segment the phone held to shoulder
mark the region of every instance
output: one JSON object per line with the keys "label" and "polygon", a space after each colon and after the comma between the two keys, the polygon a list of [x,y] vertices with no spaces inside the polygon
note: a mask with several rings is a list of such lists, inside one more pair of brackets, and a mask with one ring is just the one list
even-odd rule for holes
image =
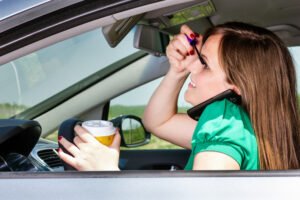
{"label": "phone held to shoulder", "polygon": [[213,102],[221,100],[226,99],[232,102],[232,103],[239,104],[237,105],[241,104],[241,96],[234,92],[233,90],[229,89],[225,91],[203,102],[191,108],[187,111],[187,114],[193,119],[197,121],[199,120],[199,118],[206,107],[207,106]]}

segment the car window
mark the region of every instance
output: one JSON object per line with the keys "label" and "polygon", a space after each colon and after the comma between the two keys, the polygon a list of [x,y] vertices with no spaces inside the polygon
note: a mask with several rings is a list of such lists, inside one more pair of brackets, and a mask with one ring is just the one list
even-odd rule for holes
{"label": "car window", "polygon": [[45,3],[51,1],[49,0],[25,0],[27,1],[21,0],[13,0],[14,1],[12,4],[11,0],[0,0],[0,20],[2,20],[9,17],[21,12],[27,10],[31,8]]}
{"label": "car window", "polygon": [[[163,78],[159,78],[123,94],[111,100],[110,104],[109,113],[109,119],[115,118],[115,117],[128,114],[137,116],[142,117],[146,105],[155,89],[159,84]],[[142,149],[173,149],[180,148],[177,146],[162,140],[152,135],[150,144],[137,148]],[[294,60],[294,62],[297,72],[297,77],[298,85],[300,85],[300,47],[290,47],[289,49]],[[185,111],[192,106],[184,101],[184,93],[188,84],[188,79],[187,79],[179,96],[178,104],[179,112],[187,112]],[[299,92],[299,86],[298,88],[298,94]]]}
{"label": "car window", "polygon": [[[109,119],[112,119],[121,115],[127,115],[125,114],[135,115],[141,118],[143,114],[146,105],[155,89],[159,84],[163,78],[159,78],[155,80],[145,84],[139,87],[129,91],[111,100],[110,104],[109,113]],[[150,144],[137,148],[141,149],[175,149],[180,147],[171,144],[160,139],[152,135]],[[289,49],[293,58],[297,73],[297,83],[299,87],[300,85],[300,47],[289,47]],[[184,101],[184,91],[186,90],[188,83],[188,79],[187,79],[179,96],[178,105],[179,111],[184,113],[187,109],[192,106]],[[54,133],[47,136],[47,140],[48,139],[56,141],[57,139],[57,130]],[[5,107],[9,110],[8,108],[12,109],[13,105],[6,104]],[[300,89],[298,88],[298,94]]]}
{"label": "car window", "polygon": [[133,36],[133,31],[129,33],[117,47],[111,48],[107,43],[100,29],[96,29],[55,44],[22,57],[0,66],[0,88],[1,92],[0,101],[0,118],[8,118],[28,109],[55,95],[78,82],[113,63],[138,51],[132,46]]}
{"label": "car window", "polygon": [[[162,80],[162,78],[159,78],[127,92],[111,100],[110,105],[108,119],[112,119],[121,115],[134,115],[142,118],[144,110],[154,91]],[[179,147],[156,137],[152,134],[150,143],[141,147],[138,147],[138,149],[177,149],[181,147]],[[191,106],[184,101],[184,93],[185,89],[183,89],[179,96],[178,105],[179,112],[183,113]],[[187,81],[182,88],[187,88]],[[137,149],[135,148],[129,148],[132,149]]]}
{"label": "car window", "polygon": [[294,64],[296,69],[297,77],[297,82],[298,96],[300,93],[300,46],[296,46],[294,47],[289,47],[289,50],[293,58]]}

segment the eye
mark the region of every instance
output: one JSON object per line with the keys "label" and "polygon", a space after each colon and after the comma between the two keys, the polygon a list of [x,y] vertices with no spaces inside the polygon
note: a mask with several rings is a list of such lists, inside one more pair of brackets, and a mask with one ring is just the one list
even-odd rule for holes
{"label": "eye", "polygon": [[208,66],[204,59],[203,60],[202,56],[199,56],[199,59],[204,68],[208,68]]}

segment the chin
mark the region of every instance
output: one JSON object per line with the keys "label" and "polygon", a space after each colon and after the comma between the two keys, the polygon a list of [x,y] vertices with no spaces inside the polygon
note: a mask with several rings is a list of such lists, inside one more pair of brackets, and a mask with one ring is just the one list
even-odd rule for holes
{"label": "chin", "polygon": [[189,92],[185,92],[184,99],[185,101],[193,106],[197,105],[192,99],[192,97],[191,99],[188,93]]}

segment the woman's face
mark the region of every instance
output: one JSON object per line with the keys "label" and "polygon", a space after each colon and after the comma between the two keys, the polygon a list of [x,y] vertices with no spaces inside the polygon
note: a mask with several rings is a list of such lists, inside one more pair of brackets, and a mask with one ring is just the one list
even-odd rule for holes
{"label": "woman's face", "polygon": [[209,37],[203,46],[200,54],[206,63],[206,65],[202,65],[199,59],[195,60],[191,65],[187,67],[187,70],[190,71],[190,82],[187,90],[185,93],[185,100],[191,104],[196,105],[203,102],[208,99],[215,96],[220,93],[228,89],[233,89],[233,85],[229,84],[226,80],[226,76],[225,73],[220,65],[218,56],[218,52],[220,40],[222,36],[220,35],[214,35]]}

